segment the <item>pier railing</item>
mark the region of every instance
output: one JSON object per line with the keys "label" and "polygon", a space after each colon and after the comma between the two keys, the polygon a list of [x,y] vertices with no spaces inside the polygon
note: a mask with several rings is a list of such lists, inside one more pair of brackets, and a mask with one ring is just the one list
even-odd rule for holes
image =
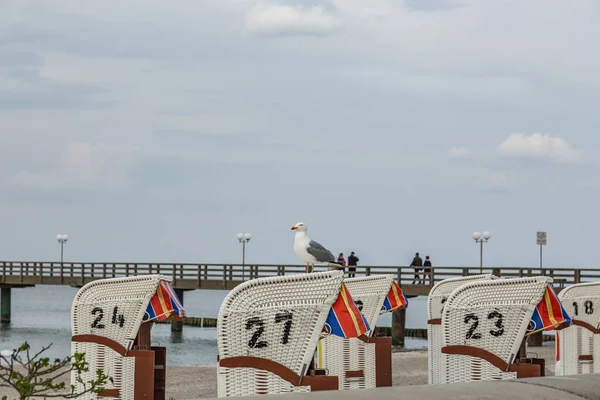
{"label": "pier railing", "polygon": [[[303,273],[305,269],[305,265],[261,264],[212,264],[164,263],[90,262],[50,262],[0,261],[0,284],[19,285],[29,285],[46,284],[80,286],[91,281],[100,279],[152,274],[161,274],[171,278],[176,288],[187,289],[230,289],[244,281],[255,278]],[[356,276],[392,274],[400,285],[407,288],[407,294],[426,294],[432,285],[449,277],[467,276],[480,274],[480,267],[446,266],[431,267],[431,280],[428,276],[424,285],[413,284],[415,268],[406,266],[361,266],[356,267]],[[517,267],[485,267],[483,273],[494,272],[502,277],[547,276],[554,278],[555,288],[559,290],[570,284],[600,280],[600,270],[593,269]],[[316,266],[315,271],[327,271],[327,266]],[[422,269],[418,273],[422,280],[424,273]],[[345,271],[350,272],[346,266]]]}

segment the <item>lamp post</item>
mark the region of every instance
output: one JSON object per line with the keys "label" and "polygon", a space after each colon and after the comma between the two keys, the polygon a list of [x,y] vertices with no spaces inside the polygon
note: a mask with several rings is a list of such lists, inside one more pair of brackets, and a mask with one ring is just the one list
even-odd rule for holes
{"label": "lamp post", "polygon": [[244,280],[245,268],[245,261],[246,243],[250,241],[252,237],[250,233],[238,233],[237,236],[238,241],[242,244],[242,280]]}
{"label": "lamp post", "polygon": [[491,237],[491,233],[486,231],[481,234],[478,232],[473,233],[472,237],[475,241],[475,242],[480,244],[480,273],[483,273],[483,246],[484,242],[488,242],[488,241]]}
{"label": "lamp post", "polygon": [[68,240],[68,235],[64,234],[58,234],[56,238],[59,243],[60,243],[61,247],[61,263],[63,263],[63,259],[64,249],[63,250],[64,245]]}

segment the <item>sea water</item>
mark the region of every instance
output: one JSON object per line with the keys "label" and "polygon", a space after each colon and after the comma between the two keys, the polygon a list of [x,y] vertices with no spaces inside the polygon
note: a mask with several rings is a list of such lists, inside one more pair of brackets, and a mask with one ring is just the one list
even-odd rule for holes
{"label": "sea water", "polygon": [[[11,323],[0,325],[0,350],[11,349],[26,341],[32,346],[33,350],[52,344],[50,348],[45,354],[52,358],[69,356],[71,349],[71,329],[70,320],[71,306],[78,289],[65,286],[38,285],[30,288],[12,289],[12,310]],[[152,341],[154,345],[161,345],[167,348],[167,365],[216,365],[217,348],[216,328],[202,328],[183,326],[183,332],[171,332],[170,325],[156,324],[152,329]],[[184,306],[189,316],[216,318],[221,304],[228,292],[223,290],[197,290],[184,292]],[[426,328],[426,297],[410,298],[406,316],[406,328]],[[406,338],[405,348],[425,348],[428,342],[424,339]],[[379,318],[377,326],[391,326],[391,314],[387,313]]]}

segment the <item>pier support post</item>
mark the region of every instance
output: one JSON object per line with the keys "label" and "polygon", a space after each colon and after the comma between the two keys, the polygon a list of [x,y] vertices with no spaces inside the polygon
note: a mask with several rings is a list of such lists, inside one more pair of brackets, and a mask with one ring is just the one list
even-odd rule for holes
{"label": "pier support post", "polygon": [[529,346],[531,346],[538,347],[543,345],[543,331],[540,331],[533,334],[528,337],[528,342]]}
{"label": "pier support post", "polygon": [[397,346],[404,347],[405,343],[405,330],[406,314],[406,310],[404,307],[403,309],[396,311],[392,313],[392,345]]}
{"label": "pier support post", "polygon": [[[171,322],[171,331],[174,332],[182,332],[183,328],[183,321],[179,321],[173,320]],[[184,305],[184,290],[180,289],[175,289],[175,291],[182,305]]]}
{"label": "pier support post", "polygon": [[0,314],[0,323],[10,323],[11,317],[11,287],[2,287],[0,290],[0,305],[1,309]]}

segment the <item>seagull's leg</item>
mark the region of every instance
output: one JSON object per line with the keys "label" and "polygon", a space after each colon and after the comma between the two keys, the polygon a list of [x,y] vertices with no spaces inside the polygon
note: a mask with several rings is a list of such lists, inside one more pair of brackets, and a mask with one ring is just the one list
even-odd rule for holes
{"label": "seagull's leg", "polygon": [[310,272],[309,271],[309,263],[307,263],[306,266],[306,273]]}

